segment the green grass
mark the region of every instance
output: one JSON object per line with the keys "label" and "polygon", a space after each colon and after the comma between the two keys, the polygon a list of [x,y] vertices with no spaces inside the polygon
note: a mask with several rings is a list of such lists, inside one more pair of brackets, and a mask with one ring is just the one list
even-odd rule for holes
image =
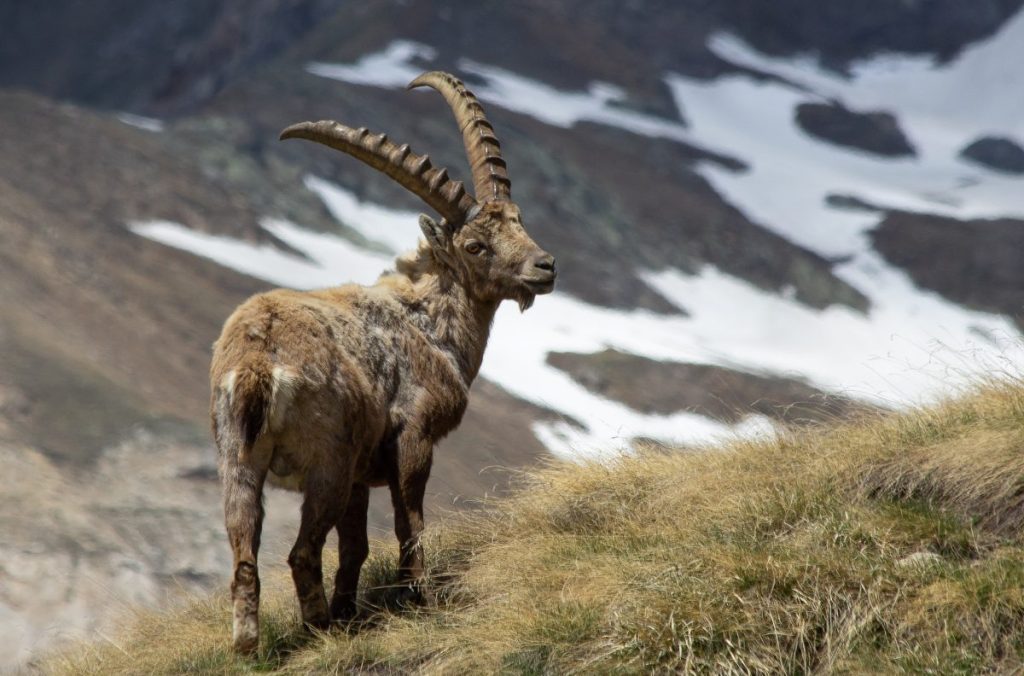
{"label": "green grass", "polygon": [[60,673],[221,673],[225,671],[285,673],[494,673],[517,674],[694,672],[699,673],[974,673],[1024,670],[1024,386],[992,384],[960,399],[924,410],[876,416],[811,430],[793,430],[772,441],[738,442],[721,448],[670,452],[652,449],[605,464],[551,464],[528,473],[515,495],[433,525],[426,536],[432,603],[421,609],[386,609],[381,591],[395,577],[395,550],[390,543],[376,545],[364,573],[367,620],[364,626],[310,636],[299,629],[291,584],[283,575],[265,583],[261,653],[257,660],[236,659],[230,652],[230,614],[224,593],[172,613],[143,615],[114,642],[79,646],[44,665]]}

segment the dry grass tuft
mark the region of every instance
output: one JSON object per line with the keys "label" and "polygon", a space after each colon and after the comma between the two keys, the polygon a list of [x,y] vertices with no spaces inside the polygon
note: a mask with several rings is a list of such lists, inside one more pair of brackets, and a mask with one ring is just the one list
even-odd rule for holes
{"label": "dry grass tuft", "polygon": [[[867,418],[816,430],[795,430],[771,442],[742,442],[703,452],[646,451],[605,464],[551,464],[524,475],[520,491],[482,511],[456,515],[430,530],[426,543],[435,603],[420,610],[367,609],[367,623],[358,629],[308,637],[298,629],[292,592],[286,579],[266,585],[262,653],[257,661],[237,661],[229,651],[230,615],[223,594],[174,614],[143,616],[118,644],[84,646],[45,665],[61,673],[199,673],[229,670],[283,673],[519,673],[760,672],[813,673],[1014,671],[1024,668],[1024,549],[1021,540],[1024,500],[1024,385],[990,384],[972,395],[925,410]],[[366,569],[367,600],[394,575],[394,547],[380,544]]]}

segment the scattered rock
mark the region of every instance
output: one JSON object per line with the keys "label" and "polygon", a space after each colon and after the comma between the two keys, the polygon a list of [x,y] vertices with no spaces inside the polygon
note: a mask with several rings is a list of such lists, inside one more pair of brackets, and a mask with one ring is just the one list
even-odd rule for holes
{"label": "scattered rock", "polygon": [[1000,172],[1015,174],[1024,174],[1024,148],[1016,142],[1006,137],[987,136],[978,139],[966,146],[960,153],[961,157]]}
{"label": "scattered rock", "polygon": [[593,354],[550,352],[547,359],[549,364],[564,371],[590,391],[623,403],[636,410],[650,414],[668,414],[688,410],[734,424],[752,412],[791,423],[827,420],[851,414],[854,410],[865,410],[865,406],[842,397],[826,394],[798,379],[741,372],[717,366],[658,361],[612,350],[607,350]]}
{"label": "scattered rock", "polygon": [[178,473],[179,478],[192,480],[213,482],[218,480],[218,471],[216,466],[205,464],[194,466],[181,469]]}
{"label": "scattered rock", "polygon": [[885,111],[855,112],[834,101],[829,103],[803,103],[796,107],[796,123],[807,133],[824,141],[888,157],[916,156],[915,149],[903,133],[894,115]]}
{"label": "scattered rock", "polygon": [[852,211],[876,212],[882,212],[886,210],[855,195],[853,195],[831,193],[826,196],[825,203],[834,208]]}

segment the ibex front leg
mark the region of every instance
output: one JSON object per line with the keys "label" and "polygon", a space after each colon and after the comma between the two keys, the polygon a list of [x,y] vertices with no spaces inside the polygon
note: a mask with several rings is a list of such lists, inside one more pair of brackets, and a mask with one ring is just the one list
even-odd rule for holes
{"label": "ibex front leg", "polygon": [[339,552],[339,566],[335,580],[335,586],[330,607],[331,619],[338,621],[349,621],[357,615],[357,590],[361,567],[368,556],[367,513],[370,488],[366,484],[353,484],[347,507],[337,525]]}
{"label": "ibex front leg", "polygon": [[421,601],[421,586],[424,576],[424,558],[420,537],[424,527],[423,510],[423,499],[432,461],[433,444],[423,439],[402,439],[399,444],[397,464],[389,483],[395,515],[395,531],[400,545],[399,584],[405,587],[402,600]]}

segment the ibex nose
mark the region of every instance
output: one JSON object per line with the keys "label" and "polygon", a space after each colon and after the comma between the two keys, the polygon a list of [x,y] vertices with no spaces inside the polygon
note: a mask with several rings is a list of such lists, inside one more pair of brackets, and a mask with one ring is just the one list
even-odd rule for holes
{"label": "ibex nose", "polygon": [[533,260],[533,264],[534,268],[547,272],[553,277],[556,275],[555,259],[551,254],[544,253]]}

